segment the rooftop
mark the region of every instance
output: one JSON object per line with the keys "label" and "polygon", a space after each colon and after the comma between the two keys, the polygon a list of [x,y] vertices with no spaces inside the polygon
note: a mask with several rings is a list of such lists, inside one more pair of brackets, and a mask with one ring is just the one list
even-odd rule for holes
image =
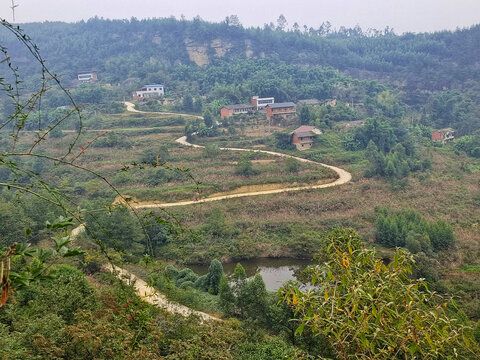
{"label": "rooftop", "polygon": [[455,132],[456,131],[452,128],[443,128],[445,129],[441,129],[435,130],[441,133],[451,132]]}
{"label": "rooftop", "polygon": [[322,134],[322,131],[313,126],[301,125],[303,126],[301,126],[290,133],[290,135],[294,134],[298,136],[298,137],[302,137],[313,136],[317,135]]}
{"label": "rooftop", "polygon": [[225,109],[226,108],[230,110],[233,110],[247,108],[253,108],[255,107],[250,104],[235,104],[231,105],[225,105]]}
{"label": "rooftop", "polygon": [[284,102],[282,103],[278,103],[270,104],[266,105],[269,106],[271,108],[279,108],[292,107],[296,107],[296,105],[292,102]]}
{"label": "rooftop", "polygon": [[297,104],[308,105],[312,105],[310,106],[318,105],[320,104],[320,100],[314,99],[301,99],[303,100],[298,100]]}

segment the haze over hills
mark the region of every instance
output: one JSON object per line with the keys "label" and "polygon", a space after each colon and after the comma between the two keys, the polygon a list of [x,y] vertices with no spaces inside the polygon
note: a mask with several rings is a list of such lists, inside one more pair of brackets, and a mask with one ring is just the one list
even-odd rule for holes
{"label": "haze over hills", "polygon": [[[71,24],[57,22],[28,24],[22,26],[35,40],[45,57],[57,72],[70,75],[82,70],[97,69],[107,82],[119,82],[131,76],[139,76],[143,79],[154,76],[165,76],[164,71],[180,64],[187,65],[194,63],[201,66],[213,63],[218,59],[275,57],[283,62],[300,66],[320,65],[333,67],[358,78],[380,79],[397,85],[409,91],[420,90],[435,91],[464,87],[467,80],[478,80],[479,39],[480,25],[452,32],[446,31],[434,33],[396,35],[388,30],[363,32],[359,27],[332,32],[328,23],[316,28],[282,31],[282,23],[273,27],[245,29],[234,19],[220,23],[208,23],[200,20],[186,21],[171,19],[133,20],[103,20],[97,18]],[[19,45],[4,35],[2,42],[13,52]]]}

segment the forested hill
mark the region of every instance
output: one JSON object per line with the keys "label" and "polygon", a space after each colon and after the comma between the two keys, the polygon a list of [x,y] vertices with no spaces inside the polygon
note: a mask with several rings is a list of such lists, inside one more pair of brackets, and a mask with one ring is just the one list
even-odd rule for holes
{"label": "forested hill", "polygon": [[[235,19],[218,23],[210,23],[197,19],[190,21],[171,18],[143,20],[106,20],[96,18],[71,24],[56,22],[22,24],[22,28],[32,37],[51,67],[66,78],[74,78],[77,72],[95,69],[104,82],[120,83],[129,78],[137,78],[143,81],[163,81],[171,69],[179,65],[208,65],[220,58],[249,58],[276,57],[287,64],[306,66],[316,65],[330,66],[356,78],[377,79],[400,87],[406,92],[405,101],[413,105],[424,102],[428,93],[451,89],[463,89],[480,79],[480,25],[453,32],[446,31],[430,34],[406,34],[399,36],[390,31],[371,32],[365,33],[359,28],[332,31],[324,24],[318,29],[282,30],[283,25],[244,29]],[[3,32],[0,35],[1,43],[22,61],[18,42]],[[33,69],[26,66],[27,73],[32,73]]]}

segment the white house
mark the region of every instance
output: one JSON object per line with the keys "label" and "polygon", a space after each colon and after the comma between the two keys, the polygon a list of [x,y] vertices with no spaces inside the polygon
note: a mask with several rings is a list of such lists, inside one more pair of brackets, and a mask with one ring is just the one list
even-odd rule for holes
{"label": "white house", "polygon": [[144,85],[140,90],[136,91],[133,92],[133,98],[135,99],[139,99],[153,97],[157,97],[164,96],[164,85],[160,84],[154,84],[152,85]]}
{"label": "white house", "polygon": [[77,76],[78,81],[83,83],[96,81],[98,80],[96,72],[81,72],[83,73],[78,73]]}
{"label": "white house", "polygon": [[257,110],[264,109],[267,105],[271,104],[270,105],[274,103],[274,97],[265,98],[261,98],[258,96],[254,96],[252,97],[251,98],[251,102],[252,106],[255,106]]}

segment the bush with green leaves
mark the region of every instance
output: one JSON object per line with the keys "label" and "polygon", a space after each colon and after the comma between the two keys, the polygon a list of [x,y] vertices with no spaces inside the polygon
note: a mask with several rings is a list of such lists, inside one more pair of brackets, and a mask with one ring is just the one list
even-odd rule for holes
{"label": "bush with green leaves", "polygon": [[475,134],[461,137],[461,138],[455,141],[454,146],[455,150],[464,152],[471,157],[480,158],[480,131],[477,131]]}
{"label": "bush with green leaves", "polygon": [[126,136],[113,131],[109,131],[105,136],[101,136],[94,142],[92,144],[93,147],[105,147],[126,148],[131,148],[132,145],[130,141],[128,141]]}
{"label": "bush with green leaves", "polygon": [[329,235],[329,244],[327,248],[327,262],[314,266],[310,270],[312,289],[305,291],[292,282],[280,290],[286,303],[293,309],[298,323],[297,334],[309,329],[314,335],[325,335],[334,348],[338,359],[437,359],[454,358],[460,351],[475,354],[474,345],[469,341],[467,329],[455,315],[455,308],[450,308],[449,301],[428,290],[424,281],[411,279],[413,256],[399,249],[395,251],[392,262],[387,266],[377,255],[374,249],[364,249],[357,234],[352,229],[337,229]]}
{"label": "bush with green leaves", "polygon": [[248,177],[252,176],[257,175],[259,174],[259,170],[255,169],[252,164],[251,157],[252,159],[252,154],[248,153],[242,155],[237,164],[235,170],[236,175],[240,175]]}
{"label": "bush with green leaves", "polygon": [[170,155],[169,154],[168,146],[166,145],[160,145],[159,147],[155,148],[148,148],[144,150],[143,151],[140,158],[140,162],[151,164],[158,163],[163,163],[169,160]]}
{"label": "bush with green leaves", "polygon": [[297,159],[289,157],[286,160],[285,167],[287,172],[292,173],[298,173],[298,172],[300,169],[300,163]]}
{"label": "bush with green leaves", "polygon": [[220,149],[218,145],[210,143],[208,144],[206,144],[204,150],[206,157],[210,158],[214,158],[220,153]]}
{"label": "bush with green leaves", "polygon": [[426,220],[419,214],[412,210],[393,211],[383,208],[378,211],[376,228],[377,228],[375,241],[380,244],[390,247],[407,247],[410,251],[414,253],[422,251],[427,253],[433,250],[438,251],[447,249],[453,246],[455,241],[452,227],[441,220],[435,222]]}
{"label": "bush with green leaves", "polygon": [[292,144],[292,136],[288,133],[279,132],[275,132],[274,136],[275,142],[275,147],[282,150],[294,150],[296,146]]}

